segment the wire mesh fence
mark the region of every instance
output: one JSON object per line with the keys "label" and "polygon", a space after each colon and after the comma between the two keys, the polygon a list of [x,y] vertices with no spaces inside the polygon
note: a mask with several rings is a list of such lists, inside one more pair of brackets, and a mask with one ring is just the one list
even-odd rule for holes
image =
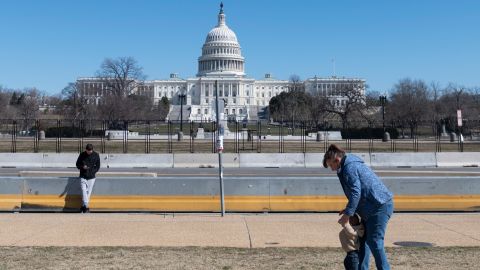
{"label": "wire mesh fence", "polygon": [[[227,123],[224,138],[224,152],[237,153],[245,152],[256,153],[291,153],[324,152],[331,142],[337,144],[350,152],[442,152],[451,151],[480,152],[480,120],[464,122],[463,127],[449,126],[437,121],[411,122],[394,121],[384,124],[363,122],[309,121],[285,122],[244,121],[232,121]],[[27,153],[46,152],[81,152],[87,143],[93,143],[97,152],[106,153],[216,153],[215,140],[217,133],[217,122],[205,122],[145,120],[120,120],[116,121],[100,120],[32,119],[2,119],[0,123],[0,152],[23,152]]]}

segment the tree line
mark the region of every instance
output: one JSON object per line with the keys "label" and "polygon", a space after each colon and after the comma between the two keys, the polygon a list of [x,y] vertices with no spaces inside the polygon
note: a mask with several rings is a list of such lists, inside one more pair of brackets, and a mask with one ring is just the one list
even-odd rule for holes
{"label": "tree line", "polygon": [[145,75],[135,59],[131,57],[121,57],[116,59],[106,58],[94,76],[105,83],[105,95],[101,98],[101,102],[97,104],[88,96],[82,94],[81,87],[77,82],[71,82],[57,94],[50,96],[35,88],[17,89],[12,89],[0,86],[0,111],[3,119],[37,119],[53,117],[74,120],[82,120],[99,119],[112,121],[138,119],[145,120],[163,120],[167,117],[170,107],[170,101],[164,96],[158,104],[154,104],[152,98],[146,95],[139,95],[135,92],[143,86]]}
{"label": "tree line", "polygon": [[[164,96],[158,104],[154,104],[151,96],[138,94],[138,90],[145,86],[143,83],[146,77],[142,68],[133,57],[120,57],[115,59],[105,58],[95,76],[105,83],[105,93],[99,104],[95,104],[89,97],[81,94],[80,86],[75,82],[71,82],[57,95],[48,95],[35,88],[11,89],[0,86],[0,111],[3,119],[37,119],[54,115],[60,118],[78,120],[101,119],[113,121],[138,119],[145,120],[165,120],[170,109],[170,101]],[[354,85],[341,85],[336,90],[341,102],[336,102],[319,92],[305,90],[304,85],[298,75],[291,75],[289,90],[271,98],[268,108],[268,119],[275,122],[286,122],[292,124],[307,121],[318,127],[327,121],[340,121],[343,128],[351,127],[360,122],[366,122],[370,124],[382,123],[382,103],[380,99],[381,92],[367,89],[365,94]],[[480,120],[480,87],[467,88],[457,84],[451,83],[443,87],[436,82],[428,83],[420,79],[403,78],[397,82],[386,97],[385,107],[385,122],[413,128],[418,123],[424,121],[443,122],[453,130],[456,122],[457,110],[461,110],[464,120]]]}
{"label": "tree line", "polygon": [[451,83],[444,87],[437,83],[427,83],[420,79],[405,78],[398,81],[384,99],[383,105],[381,98],[382,94],[378,91],[367,91],[364,96],[360,89],[355,89],[355,85],[345,85],[336,90],[344,103],[338,104],[334,99],[315,92],[308,92],[301,88],[292,86],[288,91],[274,97],[270,101],[268,108],[271,121],[288,123],[294,126],[296,122],[308,121],[319,128],[326,122],[336,121],[341,122],[343,128],[359,126],[359,123],[366,123],[370,125],[383,125],[382,107],[385,109],[385,122],[389,125],[395,124],[397,126],[413,128],[422,122],[435,122],[445,124],[450,130],[454,129],[457,122],[457,110],[461,110],[463,121],[480,120],[480,87],[467,88],[457,84]]}

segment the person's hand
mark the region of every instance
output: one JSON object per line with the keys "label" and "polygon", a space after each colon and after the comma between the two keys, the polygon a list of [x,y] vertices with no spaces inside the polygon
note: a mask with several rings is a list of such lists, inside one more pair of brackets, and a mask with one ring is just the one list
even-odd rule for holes
{"label": "person's hand", "polygon": [[88,166],[86,165],[84,165],[83,168],[83,169],[87,170],[85,169],[88,169]]}
{"label": "person's hand", "polygon": [[339,213],[339,215],[342,215],[345,211],[345,209],[342,209]]}
{"label": "person's hand", "polygon": [[350,216],[347,215],[342,213],[340,219],[339,218],[338,222],[342,227],[344,227],[348,224]]}

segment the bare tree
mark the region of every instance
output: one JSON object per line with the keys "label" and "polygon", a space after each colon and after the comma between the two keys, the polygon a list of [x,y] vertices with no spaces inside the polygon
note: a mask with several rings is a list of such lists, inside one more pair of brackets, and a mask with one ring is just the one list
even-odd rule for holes
{"label": "bare tree", "polygon": [[[362,104],[358,104],[357,108],[358,116],[362,119],[367,121],[372,127],[376,121],[383,121],[382,103],[380,100],[381,94],[377,91],[367,91],[365,97],[365,102]],[[387,103],[383,104],[383,109],[387,110]]]}
{"label": "bare tree", "polygon": [[0,85],[0,113],[4,119],[6,115],[9,114],[9,109],[12,93]]}
{"label": "bare tree", "polygon": [[41,102],[41,95],[39,91],[35,88],[30,88],[32,89],[26,89],[24,93],[23,92],[24,98],[21,98],[20,104],[18,106],[18,111],[20,115],[23,119],[36,119],[38,115],[39,107],[39,106]]}
{"label": "bare tree", "polygon": [[291,91],[295,91],[304,90],[304,84],[303,84],[299,75],[294,74],[290,76],[289,81],[289,90]]}
{"label": "bare tree", "polygon": [[62,91],[61,95],[62,97],[62,102],[59,109],[67,118],[74,120],[82,120],[96,118],[96,108],[93,104],[89,104],[88,99],[86,96],[81,95],[77,83],[69,83]]}
{"label": "bare tree", "polygon": [[389,107],[391,116],[400,123],[401,127],[407,124],[410,128],[411,136],[413,136],[415,129],[420,121],[427,118],[427,115],[429,111],[429,95],[430,95],[428,87],[424,81],[420,80],[412,80],[407,78],[399,81],[394,87],[390,98],[391,102]]}
{"label": "bare tree", "polygon": [[454,110],[461,110],[463,106],[464,102],[464,97],[466,93],[466,89],[465,87],[456,85],[457,84],[450,83],[447,87],[447,91],[448,91],[452,94],[455,99],[455,106]]}
{"label": "bare tree", "polygon": [[323,95],[319,92],[315,92],[311,94],[311,100],[309,108],[310,116],[311,120],[312,120],[317,128],[324,122],[328,114],[327,108],[328,109],[330,105],[330,103],[327,97]]}
{"label": "bare tree", "polygon": [[351,84],[337,84],[334,95],[341,98],[330,98],[327,108],[327,112],[337,115],[341,119],[343,128],[348,128],[349,121],[352,116],[356,113],[358,113],[365,109],[366,100],[361,88],[355,85]]}
{"label": "bare tree", "polygon": [[441,118],[441,111],[442,111],[440,102],[439,101],[440,98],[443,90],[438,82],[432,82],[430,85],[430,91],[432,95],[432,101],[431,110],[432,116],[431,114],[431,119],[436,122]]}
{"label": "bare tree", "polygon": [[[105,118],[112,120],[128,119],[133,117],[131,108],[132,102],[136,98],[129,98],[136,93],[135,92],[139,86],[143,84],[145,77],[142,71],[142,67],[140,67],[135,59],[131,57],[120,57],[116,59],[106,58],[101,65],[101,69],[97,74],[105,84],[107,93],[104,97],[102,102],[99,107],[100,111]],[[149,110],[153,109],[150,106]]]}
{"label": "bare tree", "polygon": [[470,105],[472,117],[472,119],[480,120],[480,87],[474,87],[469,90],[471,98],[469,99],[470,101]]}
{"label": "bare tree", "polygon": [[449,130],[455,130],[457,121],[456,122],[457,114],[457,109],[463,110],[464,105],[467,98],[467,93],[465,88],[453,83],[449,83],[445,89],[444,88],[443,94],[438,101],[442,119],[444,120]]}
{"label": "bare tree", "polygon": [[107,86],[107,90],[114,96],[126,97],[134,93],[135,90],[138,85],[142,84],[145,77],[143,73],[143,68],[139,66],[137,62],[134,58],[130,57],[120,57],[116,59],[106,58],[101,65],[101,70],[97,72],[97,77],[102,78],[105,82]]}

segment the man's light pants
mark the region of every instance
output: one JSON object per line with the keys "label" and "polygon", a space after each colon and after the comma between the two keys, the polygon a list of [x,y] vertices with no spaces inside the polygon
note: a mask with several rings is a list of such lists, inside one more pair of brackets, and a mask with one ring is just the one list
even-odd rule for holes
{"label": "man's light pants", "polygon": [[89,206],[90,197],[92,193],[94,184],[95,182],[95,178],[87,180],[88,179],[80,178],[80,182],[82,193],[82,205],[88,208]]}

